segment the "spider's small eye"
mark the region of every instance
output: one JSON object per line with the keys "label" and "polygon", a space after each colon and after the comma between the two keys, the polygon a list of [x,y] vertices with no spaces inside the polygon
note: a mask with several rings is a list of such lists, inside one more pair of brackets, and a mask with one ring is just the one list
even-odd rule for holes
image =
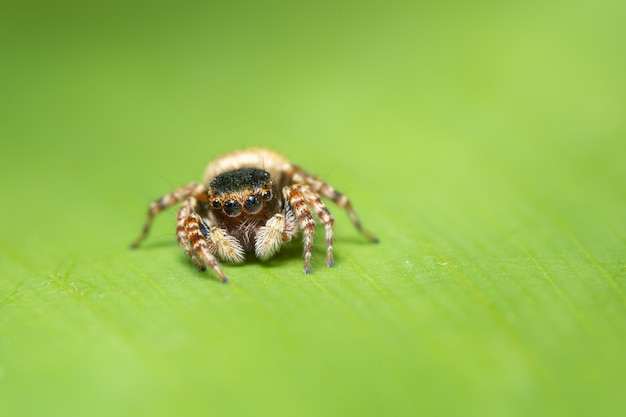
{"label": "spider's small eye", "polygon": [[271,190],[268,190],[264,192],[262,198],[267,201],[271,200],[272,196],[272,194]]}
{"label": "spider's small eye", "polygon": [[220,200],[216,199],[211,202],[211,206],[216,209],[219,209],[221,207],[221,203]]}
{"label": "spider's small eye", "polygon": [[253,214],[257,213],[260,209],[262,204],[259,198],[253,195],[250,195],[246,200],[244,204],[244,208],[248,213]]}
{"label": "spider's small eye", "polygon": [[233,199],[229,199],[224,205],[223,210],[225,214],[231,217],[235,217],[239,215],[241,213],[242,209],[241,205],[235,200]]}

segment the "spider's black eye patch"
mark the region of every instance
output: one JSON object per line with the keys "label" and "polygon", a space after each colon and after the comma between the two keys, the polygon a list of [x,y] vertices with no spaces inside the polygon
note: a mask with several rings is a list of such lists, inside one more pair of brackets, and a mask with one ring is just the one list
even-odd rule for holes
{"label": "spider's black eye patch", "polygon": [[216,209],[219,209],[221,207],[221,203],[220,201],[216,199],[211,202],[211,206]]}
{"label": "spider's black eye patch", "polygon": [[265,199],[267,201],[271,200],[272,196],[272,194],[271,190],[268,190],[263,193],[263,199]]}
{"label": "spider's black eye patch", "polygon": [[211,180],[209,184],[210,189],[220,194],[225,193],[231,193],[236,191],[240,191],[248,189],[261,188],[266,187],[267,182],[271,180],[271,177],[269,173],[263,170],[256,168],[239,168],[222,173]]}
{"label": "spider's black eye patch", "polygon": [[255,214],[256,213],[260,210],[261,206],[261,202],[259,198],[253,195],[250,195],[246,200],[244,204],[244,207],[247,212],[251,214]]}
{"label": "spider's black eye patch", "polygon": [[241,213],[242,209],[241,205],[235,200],[231,199],[225,202],[223,209],[224,213],[231,217],[233,217],[237,216]]}

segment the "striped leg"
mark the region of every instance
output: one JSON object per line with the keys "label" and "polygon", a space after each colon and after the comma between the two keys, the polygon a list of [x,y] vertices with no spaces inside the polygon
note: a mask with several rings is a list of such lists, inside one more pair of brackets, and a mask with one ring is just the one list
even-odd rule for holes
{"label": "striped leg", "polygon": [[183,247],[185,251],[192,259],[195,265],[201,270],[205,270],[206,268],[205,264],[193,247],[190,237],[191,228],[187,228],[187,222],[191,215],[191,211],[192,202],[187,199],[181,206],[177,214],[177,237],[179,244]]}
{"label": "striped leg", "polygon": [[308,186],[300,185],[293,186],[301,191],[306,201],[313,209],[318,217],[325,227],[326,263],[328,267],[334,266],[333,253],[334,218],[332,216],[318,194],[312,191]]}
{"label": "striped leg", "polygon": [[178,241],[201,271],[205,271],[207,265],[211,267],[223,283],[226,283],[228,280],[221,268],[214,254],[218,251],[217,245],[210,239],[210,235],[209,228],[201,217],[194,209],[195,203],[195,199],[189,199],[183,203],[178,213],[177,230]]}
{"label": "striped leg", "polygon": [[331,200],[340,207],[344,209],[347,213],[352,222],[359,232],[365,236],[371,243],[378,243],[378,239],[372,234],[370,232],[363,228],[359,219],[351,205],[347,196],[337,191],[330,185],[318,178],[309,174],[301,168],[293,165],[291,174],[294,182],[308,184],[312,190],[318,193],[322,196]]}
{"label": "striped leg", "polygon": [[147,236],[150,230],[154,217],[160,212],[193,195],[206,193],[206,188],[202,185],[194,182],[179,188],[157,200],[151,203],[147,214],[147,218],[141,233],[135,241],[131,245],[132,248],[137,248]]}
{"label": "striped leg", "polygon": [[283,195],[286,201],[286,205],[288,205],[292,208],[300,227],[303,231],[304,259],[304,272],[308,275],[311,271],[311,262],[313,241],[315,230],[315,222],[309,209],[306,204],[305,198],[297,186],[296,187],[288,186],[283,188]]}

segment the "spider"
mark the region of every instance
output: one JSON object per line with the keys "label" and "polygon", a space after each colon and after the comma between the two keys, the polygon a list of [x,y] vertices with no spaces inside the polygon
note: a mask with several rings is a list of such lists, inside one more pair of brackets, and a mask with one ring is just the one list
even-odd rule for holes
{"label": "spider", "polygon": [[304,273],[310,274],[315,224],[309,205],[325,228],[326,266],[333,267],[333,230],[334,220],[320,196],[326,197],[345,209],[355,227],[372,243],[378,242],[377,238],[363,228],[347,197],[326,183],[293,164],[285,157],[269,149],[254,148],[237,151],[221,156],[210,163],[205,170],[204,183],[193,182],[177,189],[150,204],[145,224],[140,235],[132,244],[133,249],[138,247],[148,234],[156,214],[182,201],[177,216],[177,240],[198,268],[203,271],[210,266],[223,283],[228,280],[216,258],[233,263],[243,263],[246,254],[255,254],[260,260],[267,260],[277,253],[283,244],[302,232],[304,251]]}

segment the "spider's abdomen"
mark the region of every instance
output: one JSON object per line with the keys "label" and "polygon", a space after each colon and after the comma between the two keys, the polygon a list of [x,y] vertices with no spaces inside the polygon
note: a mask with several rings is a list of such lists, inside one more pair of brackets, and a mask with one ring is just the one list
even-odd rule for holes
{"label": "spider's abdomen", "polygon": [[224,155],[211,162],[207,167],[204,174],[204,182],[208,187],[212,180],[227,172],[244,168],[256,168],[268,172],[273,180],[278,184],[282,184],[282,178],[284,173],[290,170],[292,166],[288,159],[282,155],[271,150],[260,148],[252,148],[235,151]]}

